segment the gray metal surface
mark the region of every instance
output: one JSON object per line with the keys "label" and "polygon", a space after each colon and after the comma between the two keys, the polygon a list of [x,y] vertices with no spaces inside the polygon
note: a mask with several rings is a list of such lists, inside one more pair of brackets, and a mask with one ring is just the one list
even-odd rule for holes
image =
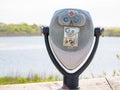
{"label": "gray metal surface", "polygon": [[[68,70],[72,70],[75,69],[84,61],[88,54],[91,49],[94,37],[94,33],[93,24],[90,15],[87,11],[76,9],[62,9],[64,10],[60,10],[56,11],[52,19],[50,24],[50,28],[49,37],[51,46],[54,53],[57,58],[59,63],[65,68]],[[78,45],[74,45],[71,49],[68,44],[68,48],[65,44],[64,46],[65,33],[64,30],[65,27],[74,28],[79,28],[80,31],[78,32],[77,37],[78,40],[76,44]],[[70,12],[74,12],[74,16],[69,16],[69,15]],[[69,17],[68,20],[65,18],[65,21],[60,19],[64,19],[65,16]],[[75,19],[73,18],[77,18],[79,19],[78,22],[73,20]]]}

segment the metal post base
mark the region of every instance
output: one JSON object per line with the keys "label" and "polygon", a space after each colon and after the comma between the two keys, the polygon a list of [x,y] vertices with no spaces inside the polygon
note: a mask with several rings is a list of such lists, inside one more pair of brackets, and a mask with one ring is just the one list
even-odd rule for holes
{"label": "metal post base", "polygon": [[64,76],[63,87],[62,88],[66,90],[79,90],[79,86],[78,88],[79,84],[79,77],[76,77],[72,75],[66,75],[68,76]]}

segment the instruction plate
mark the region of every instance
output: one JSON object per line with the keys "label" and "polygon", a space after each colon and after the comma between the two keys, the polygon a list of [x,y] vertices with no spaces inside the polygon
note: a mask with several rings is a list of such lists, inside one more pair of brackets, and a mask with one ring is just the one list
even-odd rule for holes
{"label": "instruction plate", "polygon": [[80,30],[80,28],[76,27],[64,27],[64,35],[63,46],[66,47],[71,48],[78,47],[78,34]]}

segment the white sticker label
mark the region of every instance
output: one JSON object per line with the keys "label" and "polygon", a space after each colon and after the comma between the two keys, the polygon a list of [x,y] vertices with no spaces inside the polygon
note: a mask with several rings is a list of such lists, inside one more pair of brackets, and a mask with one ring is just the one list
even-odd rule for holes
{"label": "white sticker label", "polygon": [[64,35],[63,46],[66,47],[71,48],[78,47],[78,34],[80,30],[80,28],[74,27],[64,27]]}

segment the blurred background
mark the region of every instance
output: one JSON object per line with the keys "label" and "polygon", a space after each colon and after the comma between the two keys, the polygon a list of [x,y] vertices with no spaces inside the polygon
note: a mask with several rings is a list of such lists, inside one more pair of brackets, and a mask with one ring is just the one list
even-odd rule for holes
{"label": "blurred background", "polygon": [[94,78],[98,77],[115,76],[120,76],[120,22],[119,24],[120,18],[120,10],[119,12],[120,5],[120,1],[118,0],[51,0],[53,1],[47,0],[0,0],[0,77],[4,77],[8,76],[17,77],[15,76],[28,77],[34,75],[34,74],[39,76],[46,77],[51,76],[49,75],[55,76],[57,75],[62,80],[62,76],[52,63],[48,55],[45,47],[44,40],[43,36],[41,35],[40,28],[41,25],[49,26],[51,18],[56,10],[66,8],[76,8],[85,10],[89,12],[91,16],[93,21],[94,27],[101,27],[105,29],[104,33],[101,35],[104,36],[100,38],[100,43],[98,47],[98,49],[94,58],[92,62],[89,66],[80,77],[81,78]]}

